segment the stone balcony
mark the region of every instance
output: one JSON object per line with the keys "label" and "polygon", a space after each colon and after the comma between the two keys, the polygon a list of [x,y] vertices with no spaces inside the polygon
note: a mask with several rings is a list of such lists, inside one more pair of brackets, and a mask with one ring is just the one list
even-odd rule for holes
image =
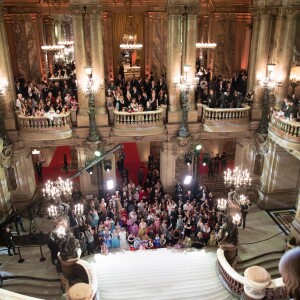
{"label": "stone balcony", "polygon": [[64,139],[68,138],[72,136],[72,131],[71,112],[67,112],[64,114],[56,114],[50,115],[49,113],[44,116],[25,116],[21,114],[18,114],[17,117],[20,138],[24,140],[55,140]]}
{"label": "stone balcony", "polygon": [[160,107],[158,110],[152,111],[132,112],[132,113],[117,111],[119,110],[113,110],[114,120],[113,124],[113,128],[115,135],[120,136],[144,136],[155,135],[160,134],[164,132],[164,124],[163,117],[164,109]]}
{"label": "stone balcony", "polygon": [[271,118],[269,125],[269,136],[277,143],[284,148],[295,151],[300,151],[300,123],[288,120],[283,117],[275,116],[277,115],[272,115]]}
{"label": "stone balcony", "polygon": [[250,120],[250,111],[251,107],[246,105],[241,108],[210,108],[203,104],[202,120],[204,131],[211,132],[238,132],[245,131],[249,130]]}

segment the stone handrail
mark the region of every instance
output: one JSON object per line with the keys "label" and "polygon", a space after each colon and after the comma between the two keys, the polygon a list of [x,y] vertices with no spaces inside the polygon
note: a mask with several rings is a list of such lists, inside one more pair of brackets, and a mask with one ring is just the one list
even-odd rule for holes
{"label": "stone handrail", "polygon": [[204,120],[212,120],[214,121],[219,120],[217,121],[226,120],[249,120],[249,114],[251,107],[247,105],[243,105],[243,107],[241,108],[209,108],[208,106],[204,105],[203,106],[203,111],[204,109],[203,116]]}
{"label": "stone handrail", "polygon": [[162,133],[164,129],[164,114],[163,116],[164,108],[159,108],[154,111],[131,112],[131,113],[127,112],[123,112],[116,110],[113,111],[114,117],[114,124],[113,128],[116,135],[135,136],[154,135]]}
{"label": "stone handrail", "polygon": [[300,139],[300,122],[296,122],[288,120],[282,117],[277,116],[273,114],[271,117],[271,126],[283,134],[288,135],[291,137],[298,138]]}
{"label": "stone handrail", "polygon": [[47,113],[43,116],[25,116],[21,114],[17,115],[19,127],[19,130],[22,131],[27,130],[25,131],[34,130],[41,130],[45,128],[60,128],[64,127],[70,129],[71,129],[72,126],[71,117],[70,118],[71,112],[69,111],[67,112],[62,114],[55,114],[57,113],[51,114]]}
{"label": "stone handrail", "polygon": [[211,132],[230,132],[245,131],[249,129],[250,119],[250,111],[251,107],[246,105],[241,108],[210,108],[206,105],[203,105],[202,120],[204,126],[204,130]]}
{"label": "stone handrail", "polygon": [[150,111],[132,112],[131,113],[127,112],[123,112],[116,110],[114,110],[114,117],[115,115],[114,122],[115,126],[131,125],[152,124],[163,124],[163,120],[162,116],[163,110],[162,108],[158,108],[158,109],[154,111]]}
{"label": "stone handrail", "polygon": [[[224,250],[221,248],[217,248],[217,265],[219,274],[229,290],[234,294],[240,296],[244,293],[244,286],[246,283],[246,278],[235,271],[228,262],[225,257]],[[264,299],[287,299],[286,293],[287,294],[285,286],[283,282],[282,278],[272,279],[266,290],[266,295]]]}

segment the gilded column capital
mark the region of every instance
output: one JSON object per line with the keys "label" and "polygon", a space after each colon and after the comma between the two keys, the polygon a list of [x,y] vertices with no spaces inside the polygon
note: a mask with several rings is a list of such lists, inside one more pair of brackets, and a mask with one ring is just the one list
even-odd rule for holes
{"label": "gilded column capital", "polygon": [[86,6],[85,11],[88,14],[94,15],[98,15],[102,14],[103,10],[103,7],[100,5],[88,5],[90,6]]}
{"label": "gilded column capital", "polygon": [[8,14],[7,13],[7,10],[4,6],[4,1],[2,0],[0,0],[0,17],[2,17],[3,19],[4,15]]}
{"label": "gilded column capital", "polygon": [[278,13],[278,9],[275,7],[271,7],[265,6],[263,7],[257,7],[256,9],[257,13],[260,17],[265,16],[271,17],[272,15],[276,15]]}
{"label": "gilded column capital", "polygon": [[197,4],[192,4],[190,5],[168,5],[166,9],[166,13],[169,15],[175,14],[176,15],[180,14],[180,15],[185,13],[189,14],[193,15],[191,14],[197,15],[199,10],[199,5]]}
{"label": "gilded column capital", "polygon": [[86,12],[86,6],[77,4],[73,4],[75,5],[70,5],[69,9],[71,14],[74,15],[78,15],[87,13]]}

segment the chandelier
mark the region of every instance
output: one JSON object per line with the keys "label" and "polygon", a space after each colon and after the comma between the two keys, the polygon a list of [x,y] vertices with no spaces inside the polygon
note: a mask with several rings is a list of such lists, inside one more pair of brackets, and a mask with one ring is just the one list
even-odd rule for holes
{"label": "chandelier", "polygon": [[212,49],[216,48],[217,44],[215,43],[196,43],[196,48],[205,49]]}
{"label": "chandelier", "polygon": [[141,50],[143,46],[142,44],[138,44],[137,41],[137,26],[133,21],[133,17],[131,13],[131,1],[129,1],[130,8],[129,21],[126,26],[125,29],[125,31],[123,37],[123,42],[124,43],[120,44],[120,49],[123,50]]}
{"label": "chandelier", "polygon": [[41,49],[45,51],[51,51],[56,52],[54,51],[59,51],[65,48],[65,46],[63,45],[44,45],[40,47],[42,48]]}
{"label": "chandelier", "polygon": [[250,186],[251,184],[251,180],[250,175],[247,169],[243,171],[236,167],[233,171],[229,169],[228,170],[224,172],[224,182],[226,186],[233,186],[236,188]]}
{"label": "chandelier", "polygon": [[43,191],[43,196],[48,200],[56,199],[62,195],[63,195],[66,197],[67,197],[71,196],[73,187],[72,184],[72,182],[68,179],[65,181],[63,180],[59,177],[57,181],[52,181],[48,180]]}
{"label": "chandelier", "polygon": [[221,211],[225,211],[227,206],[227,199],[221,198],[222,199],[217,199],[217,209]]}

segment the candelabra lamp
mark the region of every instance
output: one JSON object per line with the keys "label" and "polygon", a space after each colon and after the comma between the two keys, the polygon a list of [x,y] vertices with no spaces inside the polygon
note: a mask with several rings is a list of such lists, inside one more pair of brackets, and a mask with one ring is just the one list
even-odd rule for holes
{"label": "candelabra lamp", "polygon": [[82,89],[84,93],[88,98],[89,116],[89,134],[87,138],[88,142],[96,142],[100,140],[100,138],[96,131],[95,110],[95,104],[94,99],[95,95],[100,87],[99,81],[98,83],[92,76],[92,66],[87,66],[83,69],[85,69],[86,79],[83,84]]}
{"label": "candelabra lamp", "polygon": [[191,66],[186,64],[183,66],[184,76],[180,76],[180,78],[175,78],[173,79],[174,85],[175,87],[180,89],[180,95],[182,114],[182,119],[178,135],[179,137],[184,138],[189,137],[190,135],[187,122],[188,118],[189,105],[188,102],[188,96],[193,88],[195,83],[188,79],[188,74],[190,70]]}
{"label": "candelabra lamp", "polygon": [[291,75],[290,78],[290,84],[292,88],[292,96],[295,92],[295,90],[300,84],[300,76],[298,75],[299,76],[295,75]]}
{"label": "candelabra lamp", "polygon": [[262,115],[257,132],[257,133],[262,134],[268,134],[269,118],[269,114],[270,108],[269,110],[270,102],[270,94],[275,86],[279,87],[282,83],[273,79],[274,74],[273,73],[275,66],[275,64],[268,64],[267,66],[265,78],[261,79],[258,80],[258,83],[263,86],[264,91],[263,96],[263,100]]}

